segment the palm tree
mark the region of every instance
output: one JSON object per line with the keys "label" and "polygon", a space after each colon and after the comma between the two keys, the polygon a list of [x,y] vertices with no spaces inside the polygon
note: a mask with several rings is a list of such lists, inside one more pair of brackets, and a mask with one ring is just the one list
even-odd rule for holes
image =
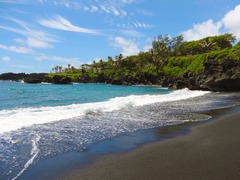
{"label": "palm tree", "polygon": [[212,39],[211,39],[208,37],[204,39],[203,42],[200,43],[200,44],[202,47],[204,52],[202,53],[209,52],[213,49],[216,44],[216,42],[213,42]]}
{"label": "palm tree", "polygon": [[56,74],[58,71],[58,66],[56,66],[54,68]]}
{"label": "palm tree", "polygon": [[123,55],[120,53],[118,57],[119,62],[120,61],[123,60]]}
{"label": "palm tree", "polygon": [[60,66],[58,68],[60,73],[61,71],[62,73],[62,66]]}
{"label": "palm tree", "polygon": [[76,69],[74,66],[71,66],[71,72],[74,73]]}
{"label": "palm tree", "polygon": [[71,68],[71,66],[72,65],[68,64],[68,72],[70,72]]}

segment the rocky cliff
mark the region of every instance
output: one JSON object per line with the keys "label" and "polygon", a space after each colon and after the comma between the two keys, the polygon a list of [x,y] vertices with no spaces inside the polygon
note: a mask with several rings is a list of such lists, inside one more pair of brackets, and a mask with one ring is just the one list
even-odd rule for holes
{"label": "rocky cliff", "polygon": [[227,58],[222,61],[218,62],[218,61],[212,59],[208,59],[204,64],[204,69],[199,72],[200,73],[186,73],[181,77],[169,79],[167,80],[169,81],[168,86],[172,89],[188,88],[192,90],[200,90],[221,91],[240,91],[240,61],[237,61],[230,59],[227,59]]}
{"label": "rocky cliff", "polygon": [[104,76],[104,74],[99,74],[99,77],[95,78],[91,78],[88,76],[82,76],[77,79],[73,80],[68,77],[56,75],[51,78],[44,73],[35,74],[26,74],[22,73],[18,74],[10,73],[0,74],[0,80],[10,80],[17,81],[22,80],[26,83],[37,83],[46,82],[56,84],[70,84],[72,81],[82,83],[106,83],[118,85],[140,85],[138,84],[147,85],[161,85],[164,87],[168,87],[171,89],[177,89],[188,88],[192,90],[199,90],[222,91],[240,91],[240,61],[237,61],[230,58],[226,58],[221,61],[217,61],[214,59],[208,58],[204,64],[204,68],[200,72],[196,73],[186,73],[179,77],[170,77],[163,75],[156,77],[152,77],[144,76],[132,78],[133,77],[123,77],[120,79],[111,79]]}

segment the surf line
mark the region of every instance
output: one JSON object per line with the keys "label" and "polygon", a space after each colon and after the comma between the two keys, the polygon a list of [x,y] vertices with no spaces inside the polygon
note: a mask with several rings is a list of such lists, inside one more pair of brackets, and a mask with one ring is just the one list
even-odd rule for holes
{"label": "surf line", "polygon": [[27,161],[23,168],[17,175],[18,176],[16,176],[11,180],[15,180],[16,179],[23,174],[24,171],[32,164],[34,160],[37,156],[39,154],[38,143],[40,139],[40,136],[37,134],[35,134],[35,137],[32,141],[32,148],[31,153],[32,157]]}

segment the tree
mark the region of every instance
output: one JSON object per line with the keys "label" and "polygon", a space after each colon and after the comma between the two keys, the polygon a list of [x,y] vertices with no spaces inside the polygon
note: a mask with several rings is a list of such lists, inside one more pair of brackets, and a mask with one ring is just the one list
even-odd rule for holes
{"label": "tree", "polygon": [[202,48],[202,52],[201,53],[211,52],[209,51],[213,50],[217,49],[216,44],[216,42],[214,42],[213,38],[207,37],[208,38],[204,38],[200,44]]}
{"label": "tree", "polygon": [[111,56],[108,56],[107,60],[108,59],[109,66],[113,66],[113,60]]}
{"label": "tree", "polygon": [[71,66],[72,65],[68,64],[68,72],[72,71],[71,70]]}
{"label": "tree", "polygon": [[81,67],[81,71],[82,75],[85,75],[86,69],[84,64],[82,64]]}
{"label": "tree", "polygon": [[159,68],[163,63],[165,59],[169,56],[170,56],[171,50],[171,41],[168,35],[163,36],[161,35],[160,35],[152,41],[152,49],[150,49],[150,51],[152,54],[153,58],[153,62],[155,66]]}
{"label": "tree", "polygon": [[184,40],[183,35],[180,35],[172,39],[171,49],[172,49],[173,54],[171,55],[175,56],[179,56],[180,54],[180,50],[179,49],[184,42]]}
{"label": "tree", "polygon": [[215,42],[216,42],[217,45],[220,49],[231,48],[233,43],[236,41],[236,37],[231,34],[226,33],[224,34],[219,36],[215,36],[213,37]]}
{"label": "tree", "polygon": [[61,71],[62,73],[62,66],[60,66],[58,68],[60,73]]}
{"label": "tree", "polygon": [[74,66],[71,66],[70,70],[72,74],[73,73],[74,73],[76,69]]}
{"label": "tree", "polygon": [[104,67],[104,63],[102,59],[100,59],[99,62],[99,64],[101,71],[105,69]]}
{"label": "tree", "polygon": [[206,38],[194,41],[186,42],[182,43],[179,47],[179,54],[183,56],[188,55],[193,55],[205,53],[212,51],[225,49],[226,48],[231,48],[232,46],[232,45],[236,39],[236,37],[231,34],[222,34],[224,35],[206,37]]}
{"label": "tree", "polygon": [[59,66],[55,66],[54,69],[55,73],[58,73],[58,70]]}
{"label": "tree", "polygon": [[150,52],[140,52],[138,55],[138,60],[140,68],[143,68],[143,66],[148,64],[152,62],[153,60],[152,56]]}
{"label": "tree", "polygon": [[123,55],[120,53],[118,57],[118,61],[119,61],[123,60]]}

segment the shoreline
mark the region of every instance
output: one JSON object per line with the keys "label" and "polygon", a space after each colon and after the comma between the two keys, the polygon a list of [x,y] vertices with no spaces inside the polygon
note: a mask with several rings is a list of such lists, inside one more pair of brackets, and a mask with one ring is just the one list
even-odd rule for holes
{"label": "shoreline", "polygon": [[80,166],[71,170],[64,174],[60,174],[55,177],[57,179],[160,179],[232,179],[240,179],[240,156],[238,152],[240,151],[240,132],[238,131],[240,126],[240,107],[235,107],[231,108],[212,110],[203,113],[214,117],[209,120],[186,128],[191,132],[181,133],[170,138],[166,138],[162,140],[141,145],[128,151],[120,153],[114,153],[97,157],[95,161],[84,166]]}

